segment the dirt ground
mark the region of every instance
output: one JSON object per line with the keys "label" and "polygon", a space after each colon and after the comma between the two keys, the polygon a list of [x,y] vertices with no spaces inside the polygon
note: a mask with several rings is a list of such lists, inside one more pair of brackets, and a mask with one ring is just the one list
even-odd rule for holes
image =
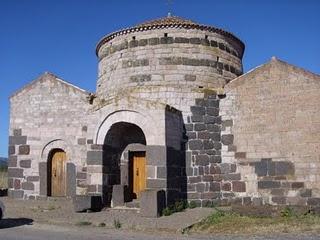
{"label": "dirt ground", "polygon": [[100,212],[86,213],[77,213],[73,211],[72,199],[56,198],[45,200],[16,200],[5,197],[1,197],[0,200],[4,202],[6,209],[5,218],[41,223],[49,224],[81,226],[89,225],[94,227],[103,226],[107,228],[118,228],[134,230],[151,231],[179,232],[193,224],[210,215],[215,210],[211,208],[202,208],[188,209],[183,212],[176,213],[172,215],[158,218],[149,218],[141,217],[137,210],[111,209],[106,209]]}

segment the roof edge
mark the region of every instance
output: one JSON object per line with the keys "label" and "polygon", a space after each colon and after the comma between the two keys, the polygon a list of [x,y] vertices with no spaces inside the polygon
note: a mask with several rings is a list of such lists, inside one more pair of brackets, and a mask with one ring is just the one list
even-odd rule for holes
{"label": "roof edge", "polygon": [[232,85],[240,81],[245,77],[252,74],[252,73],[264,68],[272,64],[281,64],[292,68],[297,71],[303,72],[308,75],[309,75],[313,78],[319,78],[320,81],[320,75],[316,73],[314,73],[301,67],[291,64],[283,60],[276,58],[278,57],[273,56],[268,62],[264,63],[253,68],[247,72],[242,75],[235,78],[229,82],[225,85],[224,89],[228,88],[229,86],[232,87]]}
{"label": "roof edge", "polygon": [[139,25],[122,29],[117,31],[111,32],[112,33],[106,35],[99,40],[96,46],[96,54],[98,57],[98,53],[102,45],[108,42],[118,36],[123,35],[124,35],[136,32],[142,32],[156,29],[177,28],[194,29],[218,33],[225,36],[230,38],[235,41],[239,43],[242,49],[241,57],[242,57],[244,53],[245,45],[241,40],[232,33],[229,32],[222,29],[207,25],[200,24],[196,23],[175,23],[171,24],[157,24],[150,26],[141,26]]}
{"label": "roof edge", "polygon": [[46,71],[35,79],[25,85],[21,88],[17,90],[12,94],[9,97],[9,99],[13,98],[25,89],[31,86],[42,79],[48,77],[53,80],[63,83],[63,84],[68,86],[76,90],[85,94],[87,94],[91,93],[81,88],[66,81],[58,77],[54,74]]}

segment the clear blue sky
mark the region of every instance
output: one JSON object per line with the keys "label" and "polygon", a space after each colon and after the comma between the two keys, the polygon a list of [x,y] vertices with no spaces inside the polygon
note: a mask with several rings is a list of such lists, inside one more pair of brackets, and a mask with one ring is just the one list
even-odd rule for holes
{"label": "clear blue sky", "polygon": [[[11,94],[46,71],[50,71],[62,78],[89,91],[95,91],[95,87],[97,72],[97,60],[95,54],[95,46],[100,38],[106,34],[119,29],[132,26],[143,21],[167,15],[168,7],[166,0],[39,0],[0,0],[0,70],[1,92],[0,99],[1,103],[0,114],[0,156],[7,156],[9,109],[8,99]],[[171,11],[175,15],[190,19],[200,23],[211,25],[230,31],[240,38],[247,45],[243,61],[245,71],[266,62],[273,56],[316,73],[320,74],[320,0],[314,0],[212,0],[173,0]]]}

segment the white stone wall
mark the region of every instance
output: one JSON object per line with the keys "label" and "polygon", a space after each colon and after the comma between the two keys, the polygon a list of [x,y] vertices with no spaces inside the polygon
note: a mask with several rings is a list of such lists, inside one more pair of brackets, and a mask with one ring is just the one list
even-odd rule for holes
{"label": "white stone wall", "polygon": [[[47,162],[48,152],[54,148],[61,148],[65,150],[67,155],[67,160],[76,164],[79,169],[86,164],[86,145],[85,141],[87,132],[86,117],[90,106],[87,100],[88,93],[57,78],[51,74],[46,73],[36,80],[10,97],[10,136],[13,136],[15,129],[21,129],[23,136],[27,136],[27,140],[26,145],[30,145],[30,154],[20,156],[18,146],[15,147],[15,155],[17,155],[17,167],[19,167],[19,162],[26,159],[31,160],[31,168],[24,168],[24,176],[39,176],[39,162]],[[24,191],[28,195],[39,195],[39,182],[35,182],[34,190]],[[21,183],[27,180],[23,179]]]}

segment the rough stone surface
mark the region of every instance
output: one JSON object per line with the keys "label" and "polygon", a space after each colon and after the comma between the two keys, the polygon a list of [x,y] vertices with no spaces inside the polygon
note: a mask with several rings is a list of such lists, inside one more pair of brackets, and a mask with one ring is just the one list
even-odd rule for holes
{"label": "rough stone surface", "polygon": [[165,206],[165,192],[162,190],[146,190],[141,193],[141,207],[140,212],[141,216],[153,218],[159,217],[161,214]]}

